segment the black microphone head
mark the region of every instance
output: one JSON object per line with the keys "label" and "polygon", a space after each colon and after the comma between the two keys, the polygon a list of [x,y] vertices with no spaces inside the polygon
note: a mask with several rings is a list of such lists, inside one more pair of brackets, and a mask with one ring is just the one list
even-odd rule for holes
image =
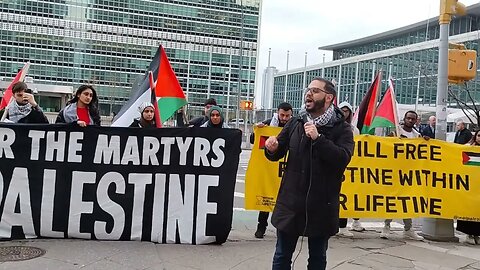
{"label": "black microphone head", "polygon": [[301,110],[299,113],[299,121],[300,121],[304,124],[308,122],[309,121],[308,118],[308,112],[305,110]]}

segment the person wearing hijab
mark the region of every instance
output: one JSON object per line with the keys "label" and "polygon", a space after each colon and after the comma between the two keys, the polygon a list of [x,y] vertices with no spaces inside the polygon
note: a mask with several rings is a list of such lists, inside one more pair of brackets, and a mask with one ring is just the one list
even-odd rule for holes
{"label": "person wearing hijab", "polygon": [[86,85],[81,85],[77,90],[75,94],[74,98],[67,102],[67,106],[59,112],[55,123],[64,123],[68,124],[73,123],[83,127],[90,125],[95,125],[100,126],[101,121],[100,118],[100,114],[98,108],[98,98],[97,94],[95,90],[92,86]]}
{"label": "person wearing hijab", "polygon": [[217,106],[211,106],[208,112],[208,121],[201,125],[201,127],[205,127],[222,128],[229,128],[229,126],[225,123],[221,108]]}
{"label": "person wearing hijab", "polygon": [[156,128],[155,117],[155,110],[154,105],[150,102],[143,102],[139,107],[138,109],[140,113],[140,118],[134,120],[130,126],[129,127],[151,128]]}

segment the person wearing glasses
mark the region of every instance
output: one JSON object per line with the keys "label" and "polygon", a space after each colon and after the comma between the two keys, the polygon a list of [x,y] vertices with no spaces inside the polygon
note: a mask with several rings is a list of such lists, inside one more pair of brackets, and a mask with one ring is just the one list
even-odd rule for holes
{"label": "person wearing glasses", "polygon": [[354,147],[353,133],[349,124],[345,122],[342,111],[333,104],[336,94],[335,86],[328,80],[321,78],[315,78],[310,83],[304,95],[304,103],[305,111],[287,123],[278,136],[270,136],[265,143],[265,156],[272,161],[277,161],[281,159],[288,153],[287,165],[283,175],[271,220],[272,224],[277,230],[277,239],[276,248],[273,259],[273,270],[291,268],[293,254],[300,236],[308,237],[309,256],[308,261],[308,269],[325,269],[327,263],[326,254],[329,238],[337,233],[339,229],[339,198],[343,174],[352,156]]}
{"label": "person wearing glasses", "polygon": [[67,102],[67,106],[59,112],[55,123],[77,124],[81,127],[85,127],[89,125],[95,125],[100,126],[100,115],[98,109],[98,98],[95,90],[92,86],[86,85],[81,85],[77,90],[74,97],[69,101]]}

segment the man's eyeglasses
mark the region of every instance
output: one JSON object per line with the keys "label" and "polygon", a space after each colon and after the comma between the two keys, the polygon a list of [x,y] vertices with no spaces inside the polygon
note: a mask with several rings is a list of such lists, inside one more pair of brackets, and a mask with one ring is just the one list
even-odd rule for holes
{"label": "man's eyeglasses", "polygon": [[315,94],[318,93],[323,92],[327,94],[333,94],[331,93],[330,93],[325,90],[320,88],[313,87],[311,88],[306,88],[305,91],[306,89],[305,93],[309,91]]}

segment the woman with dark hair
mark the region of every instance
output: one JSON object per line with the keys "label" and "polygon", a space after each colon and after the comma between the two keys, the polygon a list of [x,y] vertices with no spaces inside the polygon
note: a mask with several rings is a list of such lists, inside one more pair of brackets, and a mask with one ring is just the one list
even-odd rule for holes
{"label": "woman with dark hair", "polygon": [[209,110],[207,116],[208,114],[208,121],[201,125],[201,127],[205,127],[222,128],[229,128],[229,126],[225,123],[223,115],[220,107],[216,106],[212,106]]}
{"label": "woman with dark hair", "polygon": [[77,90],[74,97],[69,101],[67,102],[67,106],[59,112],[58,117],[57,115],[56,123],[73,123],[77,124],[82,127],[89,125],[100,125],[100,117],[98,109],[98,97],[95,90],[92,86],[86,85],[81,85]]}
{"label": "woman with dark hair", "polygon": [[154,105],[150,102],[143,102],[139,107],[138,109],[141,115],[139,119],[135,119],[129,127],[152,128],[156,128],[155,117],[155,110]]}
{"label": "woman with dark hair", "polygon": [[[457,231],[460,231],[466,234],[466,237],[465,242],[472,245],[480,245],[480,222],[469,221],[457,220],[457,228],[456,226]],[[480,146],[480,130],[477,130],[474,135],[471,139],[467,144],[468,145],[476,146]]]}

